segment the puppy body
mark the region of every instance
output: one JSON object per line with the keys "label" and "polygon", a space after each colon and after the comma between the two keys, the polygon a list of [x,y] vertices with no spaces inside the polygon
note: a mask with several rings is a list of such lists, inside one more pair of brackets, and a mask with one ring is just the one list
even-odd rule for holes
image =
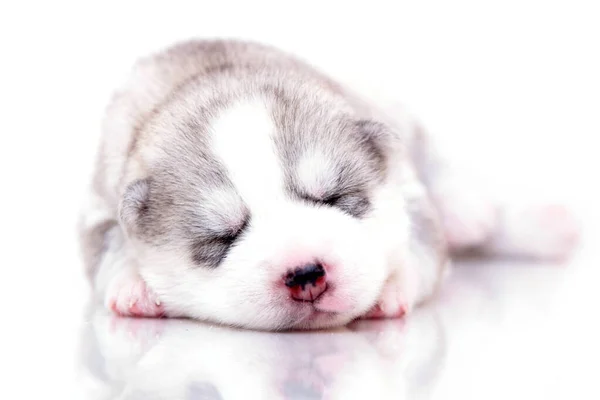
{"label": "puppy body", "polygon": [[[411,119],[391,120],[341,86],[290,55],[257,44],[229,41],[195,41],[181,44],[138,62],[126,84],[109,105],[89,200],[83,212],[80,227],[85,264],[95,292],[105,305],[121,315],[189,317],[232,325],[262,329],[308,329],[342,325],[360,316],[385,317],[401,316],[433,294],[448,262],[448,237],[454,250],[468,247],[495,248],[490,234],[495,228],[495,209],[475,220],[492,220],[480,235],[449,234],[447,209],[441,200],[450,190],[441,183],[439,160],[421,129]],[[285,279],[307,265],[319,265],[327,284],[314,281],[291,288]]]}

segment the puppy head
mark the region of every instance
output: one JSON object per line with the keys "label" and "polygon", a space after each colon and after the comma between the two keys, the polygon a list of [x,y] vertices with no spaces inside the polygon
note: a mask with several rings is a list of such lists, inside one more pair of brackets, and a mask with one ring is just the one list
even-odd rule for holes
{"label": "puppy head", "polygon": [[234,96],[226,101],[194,101],[173,105],[154,121],[147,136],[140,141],[138,158],[144,166],[145,176],[132,182],[125,191],[121,206],[121,219],[138,256],[142,275],[161,299],[169,315],[190,317],[232,325],[261,329],[310,329],[342,325],[363,314],[375,304],[390,267],[391,253],[400,250],[408,229],[397,185],[391,177],[390,158],[397,157],[393,136],[379,123],[358,119],[342,105],[323,99],[284,98],[280,95]]}

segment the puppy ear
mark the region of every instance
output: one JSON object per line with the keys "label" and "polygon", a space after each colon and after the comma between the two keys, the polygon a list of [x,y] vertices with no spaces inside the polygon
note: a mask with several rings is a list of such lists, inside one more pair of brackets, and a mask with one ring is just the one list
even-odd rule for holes
{"label": "puppy ear", "polygon": [[136,233],[139,229],[141,220],[147,215],[149,208],[150,178],[136,180],[127,187],[122,197],[119,209],[119,216],[122,224],[128,233]]}
{"label": "puppy ear", "polygon": [[399,144],[399,137],[394,133],[390,127],[383,123],[373,120],[364,119],[356,121],[355,124],[358,130],[360,137],[361,145],[365,146],[368,151],[375,156],[382,162],[386,160],[390,154],[396,150]]}

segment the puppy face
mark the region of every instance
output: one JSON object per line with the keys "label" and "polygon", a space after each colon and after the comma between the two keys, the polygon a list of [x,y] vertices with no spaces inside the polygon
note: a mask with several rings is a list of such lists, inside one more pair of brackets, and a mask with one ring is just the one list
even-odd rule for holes
{"label": "puppy face", "polygon": [[228,100],[180,103],[163,112],[152,124],[153,133],[141,141],[138,159],[148,173],[128,186],[121,203],[121,218],[139,259],[142,276],[162,300],[169,315],[190,317],[259,329],[306,329],[342,325],[366,312],[376,301],[397,253],[402,251],[408,230],[401,197],[390,167],[394,154],[393,136],[380,124],[357,119],[342,106],[321,99],[301,100],[261,94],[231,96]]}

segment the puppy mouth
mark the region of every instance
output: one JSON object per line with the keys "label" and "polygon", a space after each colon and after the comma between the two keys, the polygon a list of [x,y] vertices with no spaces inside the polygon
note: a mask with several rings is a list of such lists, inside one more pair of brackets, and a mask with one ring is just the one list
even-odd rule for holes
{"label": "puppy mouth", "polygon": [[301,308],[298,313],[300,316],[299,320],[305,320],[309,319],[318,318],[323,315],[328,316],[336,315],[340,314],[338,311],[323,309],[320,308],[318,302],[303,301],[298,300],[294,300],[294,304],[300,306]]}
{"label": "puppy mouth", "polygon": [[326,282],[320,283],[316,280],[316,284],[310,283],[306,283],[304,287],[296,287],[296,285],[286,285],[288,291],[286,300],[282,299],[287,305],[283,305],[287,310],[287,323],[283,324],[292,330],[319,329],[340,326],[350,321],[354,312],[355,305],[348,296],[340,292],[335,282]]}

